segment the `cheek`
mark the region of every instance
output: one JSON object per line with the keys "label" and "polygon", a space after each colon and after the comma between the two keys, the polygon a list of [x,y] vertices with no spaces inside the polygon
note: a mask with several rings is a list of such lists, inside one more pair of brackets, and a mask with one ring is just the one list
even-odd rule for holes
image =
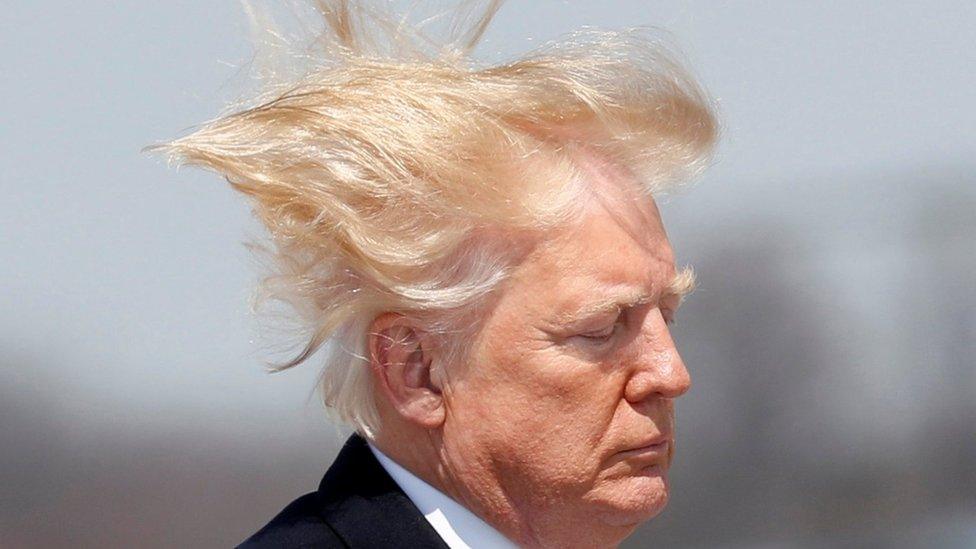
{"label": "cheek", "polygon": [[458,385],[455,404],[457,428],[466,431],[470,444],[478,444],[497,466],[532,471],[534,476],[546,476],[548,482],[559,484],[587,477],[599,468],[602,442],[613,420],[622,389],[607,365],[583,361],[557,352],[552,347],[525,350],[495,346],[492,353],[486,353],[477,361],[472,362],[471,375]]}

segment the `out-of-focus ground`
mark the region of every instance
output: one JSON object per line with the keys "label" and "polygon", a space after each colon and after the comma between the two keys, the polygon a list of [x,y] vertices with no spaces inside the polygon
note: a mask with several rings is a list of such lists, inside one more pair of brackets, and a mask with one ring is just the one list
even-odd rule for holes
{"label": "out-of-focus ground", "polygon": [[[976,117],[973,105],[976,9],[970,2],[888,2],[883,7],[842,3],[613,2],[509,1],[481,49],[491,59],[513,54],[582,25],[617,28],[641,22],[671,28],[720,106],[726,133],[716,164],[700,184],[661,205],[680,262],[695,265],[701,285],[679,313],[675,336],[693,377],[693,388],[678,404],[679,435],[670,506],[624,545],[628,547],[976,547]],[[24,2],[5,8],[0,44],[7,55],[0,76],[0,156],[0,547],[206,547],[234,545],[292,499],[314,488],[344,436],[324,421],[313,388],[316,373],[311,366],[268,377],[261,362],[274,356],[246,305],[259,270],[239,242],[261,234],[244,205],[217,177],[189,170],[175,172],[138,154],[141,145],[176,135],[219,111],[248,53],[244,17],[235,2],[128,5]]]}

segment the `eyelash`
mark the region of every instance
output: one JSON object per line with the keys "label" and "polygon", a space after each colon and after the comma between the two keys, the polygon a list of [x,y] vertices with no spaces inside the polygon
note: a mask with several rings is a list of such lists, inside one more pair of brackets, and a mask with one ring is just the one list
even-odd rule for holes
{"label": "eyelash", "polygon": [[663,315],[666,325],[670,327],[675,325],[676,321],[675,312],[671,311],[667,311],[667,314]]}

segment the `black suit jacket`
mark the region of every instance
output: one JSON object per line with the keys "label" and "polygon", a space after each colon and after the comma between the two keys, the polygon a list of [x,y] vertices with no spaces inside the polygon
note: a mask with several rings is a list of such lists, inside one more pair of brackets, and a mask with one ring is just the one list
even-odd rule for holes
{"label": "black suit jacket", "polygon": [[291,503],[265,526],[238,547],[245,549],[270,548],[425,548],[448,549],[446,544],[416,507],[375,458],[362,437],[353,434],[347,441],[321,482],[317,491],[303,496]]}

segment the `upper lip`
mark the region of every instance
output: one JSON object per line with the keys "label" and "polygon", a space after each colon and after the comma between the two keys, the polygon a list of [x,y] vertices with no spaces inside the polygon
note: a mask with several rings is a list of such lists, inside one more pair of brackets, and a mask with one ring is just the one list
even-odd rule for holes
{"label": "upper lip", "polygon": [[671,440],[671,436],[670,433],[662,433],[650,438],[649,438],[630,446],[622,451],[627,451],[643,449],[662,444]]}

